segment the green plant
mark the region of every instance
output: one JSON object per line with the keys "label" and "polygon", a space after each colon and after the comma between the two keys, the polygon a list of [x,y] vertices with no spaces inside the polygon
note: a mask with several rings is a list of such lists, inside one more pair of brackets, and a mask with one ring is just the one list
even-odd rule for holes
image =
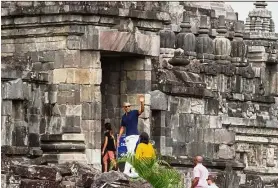
{"label": "green plant", "polygon": [[155,188],[182,188],[182,181],[181,174],[176,170],[169,165],[166,161],[160,160],[156,158],[144,158],[138,159],[133,155],[126,155],[128,156],[118,159],[118,163],[127,162],[131,164],[140,177],[148,182]]}

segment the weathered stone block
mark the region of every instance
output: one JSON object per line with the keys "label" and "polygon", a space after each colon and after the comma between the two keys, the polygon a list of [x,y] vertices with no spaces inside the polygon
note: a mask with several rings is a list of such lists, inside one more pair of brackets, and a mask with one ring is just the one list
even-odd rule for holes
{"label": "weathered stone block", "polygon": [[191,112],[190,105],[191,107],[191,102],[190,98],[180,98],[179,102],[178,111],[178,112],[183,113],[189,113]]}
{"label": "weathered stone block", "polygon": [[53,115],[50,119],[49,125],[46,130],[47,133],[52,134],[60,134],[62,133],[62,129],[65,125],[65,118],[61,117],[56,117],[54,116],[53,118]]}
{"label": "weathered stone block", "polygon": [[41,115],[37,115],[31,114],[29,117],[29,122],[28,122],[29,124],[28,129],[29,127],[29,132],[32,133],[39,133],[40,123]]}
{"label": "weathered stone block", "polygon": [[75,133],[65,134],[59,133],[61,134],[45,134],[41,135],[41,141],[49,142],[50,141],[84,141],[85,139],[84,134],[77,134]]}
{"label": "weathered stone block", "polygon": [[79,127],[72,127],[67,126],[63,127],[62,131],[63,129],[63,133],[81,133],[81,128]]}
{"label": "weathered stone block", "polygon": [[219,101],[216,99],[206,99],[205,102],[205,110],[204,108],[205,114],[212,115],[218,115],[219,109]]}
{"label": "weathered stone block", "polygon": [[22,100],[24,99],[23,90],[23,84],[22,79],[17,79],[15,80],[10,81],[2,83],[2,99],[7,99],[18,100]]}
{"label": "weathered stone block", "polygon": [[191,112],[193,113],[200,114],[204,114],[205,103],[204,100],[200,99],[191,98]]}
{"label": "weathered stone block", "polygon": [[89,83],[92,84],[96,85],[100,85],[102,81],[102,69],[90,69],[90,74],[89,81],[90,79]]}
{"label": "weathered stone block", "polygon": [[180,114],[179,117],[179,124],[180,122],[179,126],[182,127],[195,127],[196,125],[195,121],[194,114]]}
{"label": "weathered stone block", "polygon": [[127,93],[131,94],[140,93],[147,93],[151,91],[151,81],[149,80],[127,80]]}
{"label": "weathered stone block", "polygon": [[80,91],[80,85],[68,84],[60,84],[59,87],[59,91],[57,93],[57,103],[60,104],[80,104],[80,96],[81,98]]}
{"label": "weathered stone block", "polygon": [[151,135],[154,136],[165,136],[166,135],[165,130],[167,128],[163,127],[153,127],[151,131]]}
{"label": "weathered stone block", "polygon": [[164,111],[158,111],[154,110],[156,111],[153,110],[152,112],[152,116],[154,120],[154,124],[153,122],[152,127],[165,127],[166,119],[166,112]]}
{"label": "weathered stone block", "polygon": [[275,152],[275,148],[267,148],[267,156],[266,161],[267,159],[266,164],[266,166],[269,167],[274,167],[275,165],[275,161],[274,163],[275,159],[274,161]]}
{"label": "weathered stone block", "polygon": [[158,90],[154,90],[156,91],[151,91],[151,110],[167,110],[168,104],[168,99],[167,95],[162,92]]}
{"label": "weathered stone block", "polygon": [[204,142],[207,143],[214,143],[215,141],[215,130],[210,128],[208,129],[204,129]]}
{"label": "weathered stone block", "polygon": [[88,164],[92,164],[95,165],[95,166],[98,170],[100,166],[98,165],[101,165],[101,149],[86,149],[86,151],[85,152],[88,160]]}
{"label": "weathered stone block", "polygon": [[39,147],[40,145],[40,143],[39,134],[33,133],[29,133],[28,137],[29,143],[29,147]]}
{"label": "weathered stone block", "polygon": [[97,132],[101,132],[101,121],[97,120],[81,120],[81,127],[82,131],[90,131]]}
{"label": "weathered stone block", "polygon": [[83,85],[79,86],[81,87],[80,95],[81,99],[81,102],[93,102],[94,98],[94,88],[96,88],[92,85]]}
{"label": "weathered stone block", "polygon": [[222,128],[221,117],[217,116],[210,116],[209,119],[209,128]]}
{"label": "weathered stone block", "polygon": [[138,128],[139,132],[145,132],[149,134],[149,136],[151,132],[150,127],[150,121],[149,117],[148,119],[139,118],[138,121]]}
{"label": "weathered stone block", "polygon": [[91,68],[100,69],[101,67],[100,56],[100,52],[96,51],[82,51],[80,52],[81,60],[81,67],[84,68]]}
{"label": "weathered stone block", "polygon": [[235,133],[227,130],[225,129],[216,129],[215,132],[215,143],[220,144],[225,144],[230,145],[234,144],[235,140]]}
{"label": "weathered stone block", "polygon": [[68,83],[67,80],[67,78],[68,74],[67,76],[68,69],[54,69],[53,72],[53,83],[55,84],[64,83]]}
{"label": "weathered stone block", "polygon": [[93,115],[94,111],[94,104],[92,103],[82,103],[82,119],[85,120],[93,120],[94,118],[94,113]]}
{"label": "weathered stone block", "polygon": [[16,128],[15,126],[13,133],[12,132],[13,138],[13,142],[12,142],[14,146],[27,146],[28,138],[28,131],[26,127],[24,126],[17,126]]}
{"label": "weathered stone block", "polygon": [[81,111],[82,108],[81,107],[83,106],[79,105],[66,105],[66,116],[81,116],[81,112],[83,112],[83,110]]}
{"label": "weathered stone block", "polygon": [[145,105],[144,107],[144,111],[140,116],[140,117],[146,119],[144,118],[149,118],[151,114],[150,106]]}
{"label": "weathered stone block", "polygon": [[179,114],[177,114],[173,115],[169,114],[166,119],[166,127],[171,127],[172,128],[180,126],[179,125]]}
{"label": "weathered stone block", "polygon": [[81,117],[79,116],[68,116],[67,115],[66,120],[65,124],[66,122],[66,127],[80,127],[81,123]]}
{"label": "weathered stone block", "polygon": [[235,152],[234,148],[224,144],[222,144],[219,146],[219,150],[217,156],[219,157],[217,158],[224,159],[233,159],[235,156]]}
{"label": "weathered stone block", "polygon": [[12,101],[10,100],[2,100],[1,113],[1,115],[12,115]]}
{"label": "weathered stone block", "polygon": [[67,48],[71,50],[79,50],[81,45],[80,44],[80,36],[77,36],[71,35],[67,37]]}
{"label": "weathered stone block", "polygon": [[207,115],[195,115],[195,127],[202,128],[209,128],[209,116]]}
{"label": "weathered stone block", "polygon": [[12,145],[13,138],[13,134],[14,124],[13,124],[10,116],[1,116],[1,141],[2,145]]}

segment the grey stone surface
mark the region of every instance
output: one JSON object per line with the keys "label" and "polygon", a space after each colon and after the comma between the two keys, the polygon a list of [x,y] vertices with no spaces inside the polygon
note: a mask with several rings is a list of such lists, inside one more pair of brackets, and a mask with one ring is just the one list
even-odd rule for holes
{"label": "grey stone surface", "polygon": [[[177,163],[172,164],[180,167],[185,173],[187,185],[190,188],[192,165],[181,160],[200,155],[211,161],[210,171],[218,176],[219,187],[235,188],[242,187],[273,187],[277,185],[277,130],[277,97],[278,93],[277,70],[277,40],[278,36],[274,31],[274,21],[264,2],[256,2],[255,7],[250,13],[244,26],[230,6],[222,2],[58,2],[1,2],[2,26],[1,80],[2,102],[1,139],[4,153],[22,159],[22,156],[34,158],[41,163],[60,163],[76,160],[99,167],[101,163],[101,142],[104,122],[111,122],[115,131],[119,129],[122,112],[122,102],[131,102],[135,110],[138,106],[138,93],[145,96],[145,112],[139,117],[139,130],[148,132],[156,143],[155,147],[160,154],[176,158]],[[56,188],[56,182],[42,179],[21,179],[15,176],[12,184],[9,174],[2,175],[12,186],[35,187],[41,184]],[[88,187],[92,184],[91,173],[82,176],[61,179],[63,186]],[[90,184],[85,186],[81,179]],[[243,162],[247,165],[236,165]],[[226,168],[228,163],[233,165]]]}
{"label": "grey stone surface", "polygon": [[156,90],[151,92],[151,109],[154,110],[166,110],[168,106],[168,100],[167,95],[162,92],[158,90]]}

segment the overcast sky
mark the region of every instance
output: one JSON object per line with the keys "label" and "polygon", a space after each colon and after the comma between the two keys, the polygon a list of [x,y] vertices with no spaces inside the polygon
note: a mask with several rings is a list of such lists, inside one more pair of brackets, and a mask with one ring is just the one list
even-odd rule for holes
{"label": "overcast sky", "polygon": [[[238,12],[239,18],[239,20],[241,20],[245,21],[248,16],[249,12],[250,11],[254,9],[256,7],[252,4],[255,2],[225,2],[226,4],[230,4],[236,13],[237,12]],[[272,17],[274,21],[275,25],[275,31],[277,34],[278,30],[278,2],[268,2],[266,1],[268,5],[266,8],[270,11],[272,11]]]}

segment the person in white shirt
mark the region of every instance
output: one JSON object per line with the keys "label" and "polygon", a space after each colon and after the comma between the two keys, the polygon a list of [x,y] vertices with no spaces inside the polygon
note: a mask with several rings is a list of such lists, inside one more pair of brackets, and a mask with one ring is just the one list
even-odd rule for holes
{"label": "person in white shirt", "polygon": [[208,174],[209,174],[207,169],[206,167],[202,165],[203,159],[201,156],[196,156],[194,159],[194,166],[195,166],[193,170],[193,174],[194,178],[192,182],[191,188],[208,188],[208,182],[207,184]]}
{"label": "person in white shirt", "polygon": [[211,175],[208,176],[208,181],[207,181],[209,186],[207,187],[210,188],[219,188],[215,183],[215,177],[214,177]]}

